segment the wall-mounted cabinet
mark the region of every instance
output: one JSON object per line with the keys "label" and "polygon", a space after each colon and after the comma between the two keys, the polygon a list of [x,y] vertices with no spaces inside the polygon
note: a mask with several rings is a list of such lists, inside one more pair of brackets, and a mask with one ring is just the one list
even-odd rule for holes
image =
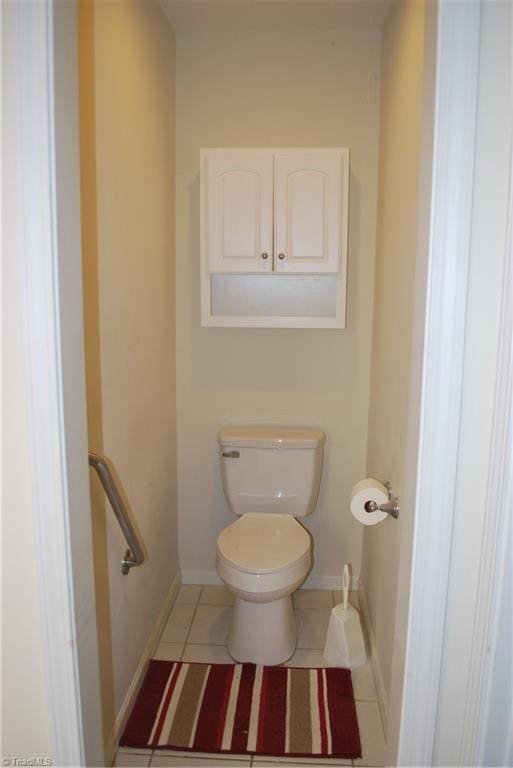
{"label": "wall-mounted cabinet", "polygon": [[202,326],[344,328],[345,310],[348,214],[349,149],[206,149],[201,151],[201,246]]}

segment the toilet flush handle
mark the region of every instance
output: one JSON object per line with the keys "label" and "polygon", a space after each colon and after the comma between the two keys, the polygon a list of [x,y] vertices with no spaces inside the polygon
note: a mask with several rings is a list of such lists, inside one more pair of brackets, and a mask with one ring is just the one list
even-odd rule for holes
{"label": "toilet flush handle", "polygon": [[225,458],[239,458],[240,456],[240,452],[236,450],[231,450],[233,451],[223,451],[221,455]]}

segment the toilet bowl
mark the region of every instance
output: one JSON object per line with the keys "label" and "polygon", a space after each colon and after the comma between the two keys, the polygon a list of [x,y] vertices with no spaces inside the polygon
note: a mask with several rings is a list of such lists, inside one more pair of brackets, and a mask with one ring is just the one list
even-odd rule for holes
{"label": "toilet bowl", "polygon": [[291,428],[232,428],[220,430],[219,437],[223,488],[229,507],[240,518],[223,530],[217,540],[216,569],[222,581],[235,597],[234,613],[228,641],[228,651],[236,661],[270,665],[282,664],[295,652],[297,633],[291,595],[305,580],[312,565],[312,540],[310,534],[296,519],[310,513],[316,505],[321,475],[324,433],[318,430]]}
{"label": "toilet bowl", "polygon": [[240,519],[223,530],[217,541],[217,571],[226,586],[235,596],[234,614],[228,641],[228,652],[237,660],[269,665],[280,664],[293,654],[296,644],[296,630],[291,595],[304,581],[311,567],[311,539],[306,530],[292,516],[277,514],[246,513]]}

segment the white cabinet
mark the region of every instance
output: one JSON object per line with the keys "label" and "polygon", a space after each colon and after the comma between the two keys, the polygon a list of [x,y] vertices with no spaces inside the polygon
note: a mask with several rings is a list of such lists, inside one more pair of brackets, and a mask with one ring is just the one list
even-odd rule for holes
{"label": "white cabinet", "polygon": [[205,190],[205,236],[207,267],[209,272],[226,273],[264,272],[272,270],[273,174],[273,155],[249,152],[205,153],[203,169]]}
{"label": "white cabinet", "polygon": [[349,150],[342,148],[296,149],[201,149],[201,241],[202,325],[289,327],[344,327],[348,220]]}

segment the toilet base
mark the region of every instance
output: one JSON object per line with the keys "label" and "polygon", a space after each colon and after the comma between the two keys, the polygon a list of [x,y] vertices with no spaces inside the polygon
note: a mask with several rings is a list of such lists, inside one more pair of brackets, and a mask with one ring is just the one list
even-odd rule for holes
{"label": "toilet base", "polygon": [[237,661],[271,666],[280,664],[289,659],[295,651],[297,636],[297,630],[291,595],[267,603],[259,602],[249,602],[236,596],[233,618],[228,641],[228,652]]}

